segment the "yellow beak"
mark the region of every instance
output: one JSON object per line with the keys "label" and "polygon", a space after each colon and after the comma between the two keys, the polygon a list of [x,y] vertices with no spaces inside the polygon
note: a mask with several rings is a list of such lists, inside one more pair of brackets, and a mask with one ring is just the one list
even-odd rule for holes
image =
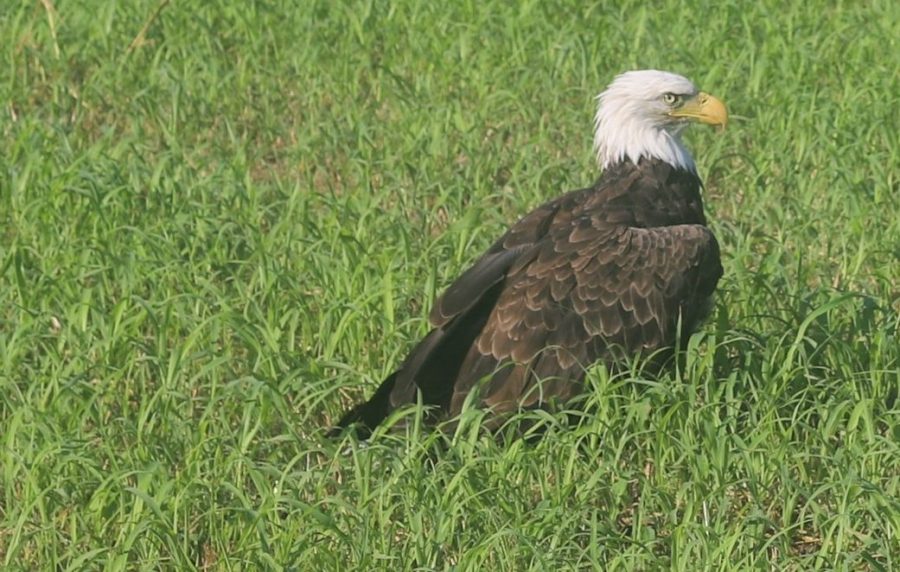
{"label": "yellow beak", "polygon": [[705,124],[718,125],[723,127],[727,124],[728,114],[724,103],[717,98],[704,92],[700,92],[694,97],[685,101],[679,108],[670,112],[670,116],[688,118]]}

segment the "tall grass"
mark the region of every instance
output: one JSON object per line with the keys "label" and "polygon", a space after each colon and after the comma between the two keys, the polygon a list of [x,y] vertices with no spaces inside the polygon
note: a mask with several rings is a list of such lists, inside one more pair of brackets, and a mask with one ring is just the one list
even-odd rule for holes
{"label": "tall grass", "polygon": [[[12,569],[596,570],[889,570],[900,566],[900,297],[900,115],[900,11],[895,3],[663,2],[590,5],[579,2],[205,2],[5,2],[0,9],[0,434],[0,567]],[[589,183],[598,175],[590,150],[593,97],[617,73],[638,66],[679,71],[726,101],[735,120],[724,134],[698,129],[687,135],[706,183],[708,216],[723,248],[725,274],[713,317],[687,350],[683,367],[660,380],[592,371],[586,415],[536,416],[542,439],[486,436],[473,409],[449,438],[411,425],[410,434],[386,434],[368,444],[323,439],[319,430],[375,387],[425,331],[430,301],[512,221],[549,197]]]}

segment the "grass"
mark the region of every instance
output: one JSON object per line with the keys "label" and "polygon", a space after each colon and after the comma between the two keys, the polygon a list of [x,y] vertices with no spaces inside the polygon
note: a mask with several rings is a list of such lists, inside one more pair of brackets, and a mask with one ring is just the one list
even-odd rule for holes
{"label": "grass", "polygon": [[[0,9],[0,459],[0,567],[13,570],[250,569],[345,570],[900,570],[900,194],[900,48],[900,10],[896,3],[666,2],[593,6],[578,2],[269,2],[61,1],[5,2]],[[708,216],[723,248],[725,274],[713,317],[687,350],[684,368],[658,380],[590,373],[589,413],[580,423],[543,416],[544,438],[536,442],[485,435],[477,411],[468,411],[450,443],[413,425],[411,435],[385,435],[365,447],[351,440],[328,441],[320,433],[352,402],[368,394],[425,331],[430,301],[512,221],[540,202],[598,176],[590,150],[593,97],[618,71],[653,66],[683,73],[727,102],[735,120],[723,134],[696,128],[687,136],[705,180]]]}

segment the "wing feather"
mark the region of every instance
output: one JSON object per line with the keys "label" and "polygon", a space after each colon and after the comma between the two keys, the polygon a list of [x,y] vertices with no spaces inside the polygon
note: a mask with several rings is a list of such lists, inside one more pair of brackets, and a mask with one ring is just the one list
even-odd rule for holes
{"label": "wing feather", "polygon": [[479,359],[489,354],[497,364],[512,362],[514,367],[531,373],[515,378],[525,381],[515,391],[499,382],[493,382],[484,397],[484,403],[497,404],[508,398],[528,401],[533,384],[542,377],[567,377],[577,368],[583,369],[599,359],[610,357],[613,346],[620,346],[627,354],[674,346],[679,320],[692,327],[701,316],[691,314],[712,291],[721,272],[716,241],[704,225],[679,225],[647,229],[634,227],[615,233],[596,227],[592,241],[583,223],[577,221],[578,239],[590,247],[571,249],[572,229],[549,233],[534,262],[507,276],[505,286],[474,347]]}

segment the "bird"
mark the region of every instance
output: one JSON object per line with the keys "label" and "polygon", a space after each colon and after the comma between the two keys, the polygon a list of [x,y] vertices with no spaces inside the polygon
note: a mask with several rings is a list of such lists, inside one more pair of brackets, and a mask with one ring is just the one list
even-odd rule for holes
{"label": "bird", "polygon": [[709,313],[717,284],[723,273],[718,242],[706,223],[701,196],[702,185],[694,160],[682,141],[683,130],[692,123],[725,127],[729,116],[724,103],[676,73],[650,69],[629,71],[617,75],[597,97],[593,144],[601,174],[593,185],[566,193],[542,204],[516,222],[443,292],[430,309],[430,332],[414,346],[400,366],[381,383],[371,397],[348,410],[331,430],[336,435],[351,429],[361,438],[367,438],[395,409],[419,403],[429,406],[430,418],[450,420],[459,415],[467,401],[485,409],[494,420],[521,410],[550,407],[584,393],[586,371],[599,361],[612,368],[633,356],[669,352],[685,341]]}

